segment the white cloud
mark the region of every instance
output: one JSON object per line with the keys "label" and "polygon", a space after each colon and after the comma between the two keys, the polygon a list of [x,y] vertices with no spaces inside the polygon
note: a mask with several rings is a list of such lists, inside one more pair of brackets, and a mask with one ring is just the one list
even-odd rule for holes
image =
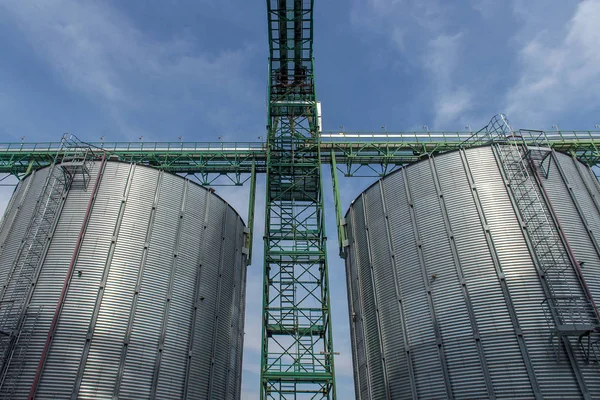
{"label": "white cloud", "polygon": [[435,114],[434,126],[442,128],[453,122],[459,121],[462,122],[467,122],[466,115],[473,106],[473,94],[462,86],[455,89],[444,89],[439,92],[435,102],[436,107]]}
{"label": "white cloud", "polygon": [[462,32],[454,35],[441,34],[428,41],[428,51],[424,58],[425,67],[445,85],[450,84],[452,74],[458,65],[459,55],[461,47]]}
{"label": "white cloud", "polygon": [[598,95],[600,88],[600,54],[597,47],[600,42],[600,26],[596,23],[600,18],[600,0],[587,0],[579,4],[572,17],[565,26],[563,39],[556,40],[555,31],[562,31],[560,26],[543,30],[526,42],[519,53],[520,68],[520,76],[516,84],[508,91],[506,99],[506,112],[511,119],[521,121],[538,126],[546,126],[564,114],[577,110],[590,111],[598,108],[600,101]]}
{"label": "white cloud", "polygon": [[114,66],[123,62],[129,62],[141,55],[136,43],[140,38],[140,34],[128,26],[119,15],[93,2],[82,3],[63,0],[59,1],[30,1],[8,2],[4,4],[5,11],[15,19],[29,39],[35,49],[61,76],[72,87],[84,91],[93,96],[100,96],[110,101],[131,103],[131,100],[123,90]]}
{"label": "white cloud", "polygon": [[[206,100],[222,96],[240,104],[253,105],[264,95],[253,79],[249,78],[243,69],[244,59],[254,52],[252,45],[243,45],[235,49],[224,49],[214,53],[203,52],[198,43],[187,38],[179,37],[159,40],[153,38],[136,28],[130,20],[105,3],[97,1],[53,0],[21,0],[17,2],[0,0],[0,8],[19,28],[23,37],[38,55],[71,90],[84,94],[88,99],[107,109],[115,122],[131,139],[141,133],[135,129],[136,123],[127,118],[127,112],[145,108],[149,110],[172,107],[174,103],[205,101],[196,108],[214,123],[230,124],[233,114],[214,118],[214,114],[220,107]],[[191,96],[200,93],[206,96]]]}
{"label": "white cloud", "polygon": [[458,120],[467,112],[471,109],[473,94],[463,86],[457,85],[454,81],[457,69],[460,65],[460,60],[462,49],[462,45],[463,33],[458,33],[453,35],[441,34],[432,39],[428,43],[428,50],[424,58],[425,67],[430,73],[433,78],[432,84],[435,88],[433,92],[434,102],[434,127],[442,127]]}
{"label": "white cloud", "polygon": [[465,34],[449,26],[451,4],[438,1],[385,0],[366,0],[353,2],[352,22],[356,26],[386,37],[388,41],[401,54],[405,56],[404,62],[409,63],[414,69],[423,71],[427,76],[428,84],[424,97],[430,99],[427,104],[433,117],[432,127],[441,128],[445,125],[462,121],[464,114],[472,110],[474,93],[465,86],[456,83],[458,70],[464,53],[463,43]]}
{"label": "white cloud", "polygon": [[492,18],[497,11],[499,7],[506,6],[496,0],[471,0],[471,4],[472,8],[479,12],[484,18]]}
{"label": "white cloud", "polygon": [[437,0],[422,1],[418,0],[354,0],[352,4],[351,21],[354,25],[364,27],[376,32],[387,35],[393,39],[410,35],[415,36],[443,30],[446,24],[446,12],[450,6],[445,2]]}

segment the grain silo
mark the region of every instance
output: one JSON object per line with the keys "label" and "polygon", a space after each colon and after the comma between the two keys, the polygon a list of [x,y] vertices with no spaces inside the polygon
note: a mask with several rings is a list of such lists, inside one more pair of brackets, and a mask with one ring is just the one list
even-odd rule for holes
{"label": "grain silo", "polygon": [[348,242],[345,251],[355,381],[357,399],[524,398],[587,399],[600,398],[600,337],[596,304],[600,301],[600,193],[597,181],[589,168],[572,157],[543,147],[523,147],[515,136],[508,141],[431,156],[384,177],[366,190],[352,203],[345,219]]}
{"label": "grain silo", "polygon": [[123,162],[65,157],[64,162],[34,172],[18,185],[6,212],[0,230],[0,281],[4,282],[0,296],[0,343],[3,349],[0,388],[0,398],[121,399],[155,398],[160,399],[234,399],[240,396],[246,270],[245,226],[238,214],[222,199],[210,191],[184,178],[148,167]]}

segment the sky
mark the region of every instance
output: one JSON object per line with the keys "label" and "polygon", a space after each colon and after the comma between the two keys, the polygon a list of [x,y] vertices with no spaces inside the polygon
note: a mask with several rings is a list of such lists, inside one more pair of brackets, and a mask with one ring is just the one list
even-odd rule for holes
{"label": "sky", "polygon": [[[181,135],[184,141],[256,141],[265,136],[268,45],[265,2],[241,0],[118,1],[114,0],[0,0],[0,142],[59,141],[63,132],[70,132],[87,141],[178,141]],[[600,123],[600,50],[600,0],[571,1],[523,0],[315,0],[315,59],[317,95],[323,106],[323,130],[366,131],[478,130],[495,114],[504,112],[514,128],[588,130]],[[246,332],[243,374],[243,400],[258,399],[259,375],[264,179],[259,179],[254,259],[248,271]],[[333,323],[339,399],[353,399],[351,359],[343,261],[337,257],[335,220],[327,219]],[[343,210],[373,179],[345,178],[341,180]],[[216,190],[246,217],[248,188],[220,188]],[[324,169],[327,216],[333,215],[329,171]],[[0,213],[4,209],[13,189],[0,186]]]}

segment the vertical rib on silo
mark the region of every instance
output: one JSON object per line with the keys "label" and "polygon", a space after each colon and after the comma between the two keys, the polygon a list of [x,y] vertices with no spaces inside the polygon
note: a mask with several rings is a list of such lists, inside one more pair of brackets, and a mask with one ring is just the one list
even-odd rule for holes
{"label": "vertical rib on silo", "polygon": [[[389,317],[392,326],[390,332],[386,332],[387,340],[386,353],[395,356],[389,364],[389,379],[391,382],[391,391],[392,397],[410,397],[417,398],[418,394],[416,385],[412,353],[405,318],[405,313],[403,295],[397,275],[398,267],[395,250],[390,227],[390,218],[392,218],[388,210],[388,190],[381,180],[379,185],[382,202],[382,212],[385,218],[384,224],[386,235],[388,251],[390,255],[391,269],[386,277],[388,284],[394,285],[388,301],[390,302]],[[403,349],[400,351],[395,351],[393,329],[394,325],[400,329],[402,340]],[[395,311],[397,311],[397,317],[394,318]],[[387,358],[392,358],[388,354]],[[391,280],[388,278],[392,276]]]}
{"label": "vertical rib on silo", "polygon": [[[347,253],[347,261],[346,265],[347,273],[347,279],[350,284],[349,289],[349,304],[351,327],[351,332],[353,332],[353,367],[355,374],[356,397],[360,400],[370,398],[369,387],[369,375],[366,350],[362,303],[359,289],[358,274],[358,259],[356,255],[356,246],[353,246]],[[354,212],[351,208],[347,216],[346,236],[349,242],[355,244],[354,233],[354,225],[352,222],[354,218]]]}
{"label": "vertical rib on silo", "polygon": [[196,361],[200,354],[202,354],[198,346],[202,338],[200,332],[202,325],[200,310],[204,298],[201,292],[201,283],[205,262],[204,258],[207,248],[205,237],[206,237],[208,224],[208,218],[210,210],[210,191],[205,193],[204,199],[200,198],[195,199],[197,210],[202,212],[198,219],[201,223],[200,229],[196,228],[201,239],[198,254],[193,294],[194,298],[193,305],[192,318],[189,330],[188,352],[185,376],[185,384],[183,392],[183,399],[199,397],[194,388],[190,383],[197,380],[201,369]]}
{"label": "vertical rib on silo", "polygon": [[[534,395],[536,399],[543,399],[522,330],[515,307],[513,293],[506,279],[505,265],[513,262],[511,237],[514,237],[514,227],[515,222],[514,212],[507,196],[502,196],[504,185],[498,181],[499,172],[489,148],[471,149],[469,154],[474,153],[472,157],[461,149],[460,153],[465,171],[471,183],[472,192],[481,224],[484,230],[487,243],[504,300],[505,305],[498,304],[496,310],[500,311],[505,306],[508,313],[501,315],[490,315],[489,317],[500,321],[508,316],[510,321],[510,326],[506,325],[507,332],[499,335],[489,332],[487,353],[496,355],[496,360],[490,361],[490,371],[498,397],[529,397]],[[520,258],[517,260],[525,264],[530,261],[522,256],[523,250],[519,249]],[[509,329],[514,332],[516,341],[512,341]],[[505,225],[511,229],[504,233]]]}
{"label": "vertical rib on silo", "polygon": [[[48,335],[41,354],[30,390],[29,397],[33,399],[36,395],[40,381],[50,348],[55,335],[59,319],[63,310],[64,305],[69,287],[75,270],[75,266],[80,252],[84,236],[88,226],[93,206],[100,184],[106,163],[106,154],[103,154],[96,176],[90,180],[94,179],[93,188],[90,195],[80,230],[64,281],[62,290],[59,297],[49,329]],[[69,387],[63,383],[61,387]],[[35,325],[30,328],[35,330]]]}
{"label": "vertical rib on silo", "polygon": [[369,258],[369,250],[367,242],[365,221],[364,218],[364,200],[361,196],[361,200],[356,202],[355,205],[357,211],[353,217],[354,227],[355,231],[353,237],[356,242],[355,251],[355,258],[357,265],[356,281],[359,294],[361,300],[361,324],[365,334],[364,350],[365,358],[363,367],[369,377],[369,383],[368,388],[370,397],[375,398],[385,398],[385,392],[384,377],[382,361],[380,357],[380,347],[377,323],[376,307],[372,291],[372,287]]}
{"label": "vertical rib on silo", "polygon": [[[149,194],[138,201],[136,209],[126,211],[124,218],[124,225],[137,240],[142,240],[142,246],[137,246],[126,253],[126,248],[124,247],[122,257],[125,262],[122,275],[127,275],[126,264],[138,269],[131,270],[131,275],[125,286],[120,284],[118,289],[132,293],[131,303],[121,309],[120,314],[124,322],[123,329],[119,334],[120,343],[115,343],[111,345],[108,339],[100,336],[96,340],[97,344],[92,347],[92,352],[99,352],[111,348],[118,357],[115,361],[115,371],[113,393],[113,397],[118,397],[122,383],[125,365],[126,361],[139,299],[142,281],[147,262],[149,245],[154,235],[161,235],[160,227],[156,226],[156,210],[158,205],[161,183],[165,172],[160,172],[153,176],[137,175],[132,187],[134,191],[147,190]],[[110,323],[107,315],[98,322],[103,328]],[[143,227],[136,228],[136,219],[144,222]]]}
{"label": "vertical rib on silo", "polygon": [[[473,308],[470,292],[472,282],[468,282],[463,271],[463,264],[456,241],[454,227],[449,216],[449,209],[461,207],[464,203],[470,200],[464,196],[464,191],[450,190],[442,191],[442,183],[451,180],[444,177],[444,172],[454,171],[460,166],[460,162],[455,159],[436,162],[434,157],[430,155],[429,159],[434,183],[439,200],[441,213],[446,231],[458,282],[453,278],[453,282],[456,287],[460,286],[462,297],[461,301],[457,292],[455,296],[455,302],[450,309],[458,302],[459,309],[465,309],[467,315],[460,319],[456,318],[455,312],[450,312],[453,316],[448,322],[454,331],[454,342],[455,351],[453,355],[464,363],[468,356],[472,356],[469,363],[461,368],[451,366],[451,370],[460,371],[453,380],[453,391],[459,397],[474,397],[479,395],[486,389],[488,398],[496,399],[482,343],[480,332]],[[464,340],[464,329],[469,323],[479,363],[475,360],[469,345],[470,341]],[[452,343],[453,339],[444,334],[445,343]],[[444,303],[447,303],[448,290],[444,290]],[[481,380],[472,378],[479,377],[479,373],[482,373]],[[468,323],[464,317],[468,317]],[[440,166],[439,171],[436,164]]]}
{"label": "vertical rib on silo", "polygon": [[547,319],[548,331],[530,328],[523,331],[542,394],[546,396],[550,394],[572,393],[577,386],[585,399],[589,398],[587,386],[582,374],[571,342],[568,336],[557,333],[557,359],[564,348],[570,367],[557,362],[551,370],[548,369],[547,347],[543,343],[545,338],[553,339],[555,332],[561,330],[563,308],[571,316],[573,310],[565,304],[580,293],[580,288],[568,257],[547,209],[548,206],[541,197],[540,189],[528,173],[527,167],[519,149],[516,144],[510,144],[506,150],[500,145],[494,145],[492,149],[511,204],[518,222],[518,226],[524,238],[525,249],[534,267],[526,270],[533,282],[537,276],[540,285],[524,284],[521,276],[525,274],[520,264],[510,263],[505,267],[508,282],[512,292],[518,317],[524,326],[541,325],[546,312],[546,307],[550,307]]}
{"label": "vertical rib on silo", "polygon": [[[573,269],[577,278],[573,283],[577,288],[580,284],[584,296],[589,298],[595,308],[600,300],[598,290],[600,275],[600,250],[595,234],[600,228],[600,213],[594,200],[593,193],[583,180],[579,168],[583,164],[563,154],[552,152],[550,160],[548,173],[538,176],[538,182],[545,199],[550,204],[553,217],[566,248],[573,260]],[[595,365],[599,360],[595,357],[593,343],[600,339],[600,333],[593,333],[587,338],[574,338],[573,352],[592,398],[600,396],[600,382],[596,377],[597,369]],[[600,357],[599,347],[596,356]],[[588,340],[591,345],[588,349]]]}
{"label": "vertical rib on silo", "polygon": [[[166,285],[166,291],[162,307],[162,318],[160,322],[160,330],[158,340],[158,346],[156,355],[151,388],[150,399],[180,395],[183,384],[182,375],[172,373],[172,368],[165,368],[161,370],[162,363],[172,357],[172,353],[177,353],[179,349],[177,338],[172,342],[173,346],[166,346],[168,328],[174,325],[178,325],[180,320],[183,325],[185,321],[178,319],[175,313],[176,307],[173,303],[177,303],[179,299],[174,300],[173,296],[175,276],[178,271],[180,264],[180,247],[182,240],[182,233],[183,221],[185,214],[188,192],[189,181],[184,181],[182,189],[178,187],[180,182],[174,180],[172,187],[168,187],[169,192],[179,196],[180,200],[178,208],[171,208],[171,220],[178,217],[175,227],[174,240],[172,251],[168,253],[171,259],[170,264],[165,264],[165,269],[164,273],[168,275],[168,279]],[[177,335],[177,331],[171,333]],[[176,211],[178,215],[174,215]],[[172,339],[169,335],[168,339]]]}
{"label": "vertical rib on silo", "polygon": [[[108,336],[119,337],[126,321],[120,318],[108,324],[101,310],[109,307],[115,317],[120,314],[118,308],[115,309],[114,297],[109,294],[115,289],[107,284],[110,275],[125,267],[118,259],[119,250],[123,245],[119,243],[120,229],[124,221],[124,217],[128,210],[128,196],[136,167],[130,164],[108,165],[103,178],[111,185],[102,185],[98,193],[90,223],[90,234],[83,243],[81,256],[78,261],[78,267],[82,273],[80,277],[74,281],[74,296],[66,301],[65,308],[69,310],[67,320],[77,321],[75,332],[70,332],[69,326],[65,326],[65,332],[56,333],[64,335],[63,345],[56,343],[50,351],[55,363],[59,361],[59,356],[67,345],[79,349],[76,353],[78,360],[75,381],[72,387],[72,398],[99,396],[113,396],[114,377],[117,373],[119,351],[109,352],[103,358],[98,352],[98,347],[111,346]],[[56,364],[49,372],[56,374],[60,370]],[[48,385],[52,383],[52,376],[48,375]],[[123,289],[127,288],[127,282],[123,282]],[[121,237],[121,242],[130,238]],[[46,390],[53,391],[52,387],[48,386]],[[44,387],[43,381],[40,389]]]}
{"label": "vertical rib on silo", "polygon": [[[422,284],[426,294],[426,301],[432,325],[432,329],[437,349],[434,351],[430,350],[431,359],[425,358],[421,360],[421,365],[415,363],[415,368],[431,368],[427,365],[431,362],[439,362],[443,385],[445,392],[445,397],[453,400],[454,396],[452,389],[445,350],[445,345],[443,341],[439,318],[435,305],[434,294],[432,291],[432,276],[428,270],[427,261],[427,250],[423,248],[423,238],[421,231],[429,229],[435,229],[436,226],[428,220],[432,213],[428,203],[424,202],[422,208],[418,206],[413,200],[414,193],[418,193],[421,196],[427,196],[423,191],[432,190],[430,185],[424,184],[423,180],[431,179],[431,176],[416,169],[411,169],[410,174],[405,167],[401,171],[404,176],[404,183],[407,199],[409,206],[409,212],[412,226],[413,242],[413,246],[416,246],[417,259],[421,274]],[[430,396],[437,396],[431,387],[431,383],[428,378],[427,382],[423,381],[422,384],[429,386],[426,393]],[[413,179],[419,182],[418,184],[413,183]],[[417,377],[417,386],[419,386],[419,380]],[[430,239],[434,239],[433,235]]]}
{"label": "vertical rib on silo", "polygon": [[[386,244],[384,238],[387,233],[384,228],[383,209],[379,191],[362,194],[364,217],[366,250],[368,259],[368,265],[365,269],[366,282],[362,283],[370,285],[375,311],[374,315],[377,329],[379,349],[378,353],[371,359],[370,363],[381,362],[383,385],[381,394],[385,393],[385,399],[391,399],[389,374],[388,365],[393,359],[391,354],[386,354],[386,339],[383,335],[385,329],[382,325],[386,319],[391,323],[387,308],[389,307],[390,293],[382,288],[382,283],[384,271],[389,269],[390,259],[389,248]],[[378,265],[375,271],[374,265]],[[387,278],[389,283],[389,275]]]}
{"label": "vertical rib on silo", "polygon": [[[360,371],[358,367],[362,360],[362,354],[360,357],[357,344],[358,340],[357,331],[357,319],[359,318],[360,312],[354,292],[354,282],[355,278],[354,267],[353,252],[348,249],[344,253],[345,263],[346,289],[349,319],[349,326],[352,344],[351,347],[352,366],[354,378],[354,384],[355,396],[357,400],[362,400],[362,389],[363,385],[361,384],[364,374]],[[348,243],[352,242],[352,237],[347,223],[350,218],[350,212],[346,217],[343,227]]]}

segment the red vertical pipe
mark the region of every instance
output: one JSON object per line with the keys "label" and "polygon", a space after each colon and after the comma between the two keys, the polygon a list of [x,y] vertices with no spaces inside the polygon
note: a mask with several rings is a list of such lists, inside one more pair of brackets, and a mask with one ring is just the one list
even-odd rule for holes
{"label": "red vertical pipe", "polygon": [[62,307],[64,303],[68,288],[78,256],[83,239],[90,217],[92,207],[99,188],[99,184],[101,180],[106,160],[106,154],[103,155],[97,177],[87,207],[84,218],[76,244],[69,266],[63,285],[62,291],[58,300],[53,318],[44,347],[43,351],[40,357],[34,379],[30,389],[29,400],[33,400],[35,396],[40,380],[42,371],[49,351],[50,346]]}

